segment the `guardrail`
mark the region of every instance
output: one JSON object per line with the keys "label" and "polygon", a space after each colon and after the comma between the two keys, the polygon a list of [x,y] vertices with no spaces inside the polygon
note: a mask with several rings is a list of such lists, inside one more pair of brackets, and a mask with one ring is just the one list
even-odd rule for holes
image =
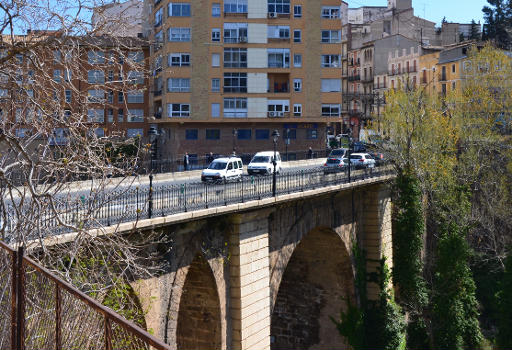
{"label": "guardrail", "polygon": [[16,251],[0,241],[0,349],[26,350],[53,349],[57,350],[70,349],[112,350],[117,349],[145,349],[168,350],[170,347],[139,327],[62,280],[23,254],[23,247]]}
{"label": "guardrail", "polygon": [[[157,186],[153,187],[151,182],[147,188],[138,187],[123,191],[96,194],[89,198],[82,197],[73,202],[66,201],[61,203],[56,203],[57,212],[61,220],[67,224],[86,229],[90,229],[159,216],[165,216],[190,211],[221,206],[272,197],[272,176],[246,176],[238,181],[208,182],[204,183],[200,182],[165,186]],[[350,176],[346,169],[333,173],[325,172],[321,169],[311,169],[285,173],[276,176],[276,196],[313,189],[391,174],[391,167],[380,166],[372,169],[353,170]],[[60,226],[55,213],[41,214],[41,225],[54,235],[70,232],[68,228]],[[8,232],[14,232],[16,225],[16,218],[12,209],[8,209]],[[26,239],[38,239],[35,235]]]}

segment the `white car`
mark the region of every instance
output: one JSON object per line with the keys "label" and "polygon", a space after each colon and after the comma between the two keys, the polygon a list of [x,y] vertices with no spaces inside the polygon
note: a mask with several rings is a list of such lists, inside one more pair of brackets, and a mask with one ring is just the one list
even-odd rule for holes
{"label": "white car", "polygon": [[352,166],[356,168],[374,168],[375,166],[375,160],[370,154],[366,153],[352,153],[350,156],[350,161]]}
{"label": "white car", "polygon": [[[274,156],[274,151],[267,151],[265,152],[258,152],[252,159],[247,168],[248,173],[249,175],[258,174],[272,174],[274,170],[273,162]],[[276,173],[279,173],[281,170],[281,158],[279,152],[276,152]]]}
{"label": "white car", "polygon": [[214,160],[208,167],[202,171],[201,180],[203,182],[213,182],[224,181],[224,182],[236,180],[238,181],[242,179],[243,167],[242,160],[237,157],[232,157],[228,158],[219,158]]}

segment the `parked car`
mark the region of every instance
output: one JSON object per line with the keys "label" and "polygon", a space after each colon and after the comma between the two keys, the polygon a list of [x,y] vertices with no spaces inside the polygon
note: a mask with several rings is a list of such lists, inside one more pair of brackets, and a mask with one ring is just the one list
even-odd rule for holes
{"label": "parked car", "polygon": [[353,167],[357,169],[364,168],[374,168],[375,166],[375,161],[371,156],[370,154],[366,153],[354,153],[350,155],[350,161]]}
{"label": "parked car", "polygon": [[376,152],[371,152],[369,153],[375,161],[375,165],[378,166],[383,165],[385,161],[384,155],[382,153]]}
{"label": "parked car", "polygon": [[[248,173],[249,175],[258,174],[265,175],[272,174],[274,170],[273,162],[274,156],[274,151],[266,151],[264,152],[258,152],[252,159],[247,168]],[[279,152],[276,152],[276,173],[280,173],[282,165],[281,162],[281,158]]]}
{"label": "parked car", "polygon": [[331,151],[328,158],[343,158],[347,157],[347,151],[349,151],[345,148],[339,148]]}
{"label": "parked car", "polygon": [[243,167],[242,160],[237,157],[230,157],[228,158],[218,158],[211,162],[207,169],[203,170],[201,177],[201,181],[206,182],[216,182],[221,181],[225,182],[229,181],[240,180],[242,179]]}
{"label": "parked car", "polygon": [[354,142],[353,145],[353,152],[365,152],[367,151],[366,146],[364,143],[360,142]]}
{"label": "parked car", "polygon": [[326,162],[322,167],[324,174],[333,173],[341,171],[344,171],[348,165],[348,159],[346,158],[331,158],[331,157],[326,160]]}

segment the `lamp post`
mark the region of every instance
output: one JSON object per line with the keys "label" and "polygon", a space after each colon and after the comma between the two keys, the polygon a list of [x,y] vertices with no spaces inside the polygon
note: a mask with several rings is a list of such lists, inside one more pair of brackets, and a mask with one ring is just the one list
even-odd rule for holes
{"label": "lamp post", "polygon": [[290,143],[290,138],[289,136],[290,130],[288,127],[286,130],[286,138],[285,142],[286,150],[286,161],[289,161],[288,152],[288,146]]}
{"label": "lamp post", "polygon": [[348,159],[348,181],[350,184],[351,180],[351,159],[350,159],[353,147],[352,131],[350,128],[348,131],[349,139],[349,143],[347,155]]}
{"label": "lamp post", "polygon": [[275,197],[276,195],[276,163],[277,165],[276,158],[276,154],[277,142],[278,138],[280,135],[278,131],[279,130],[274,130],[272,134],[273,138],[274,148],[273,167],[273,173],[272,192],[272,196]]}
{"label": "lamp post", "polygon": [[236,139],[238,131],[235,127],[233,130],[233,155],[237,154],[236,153]]}

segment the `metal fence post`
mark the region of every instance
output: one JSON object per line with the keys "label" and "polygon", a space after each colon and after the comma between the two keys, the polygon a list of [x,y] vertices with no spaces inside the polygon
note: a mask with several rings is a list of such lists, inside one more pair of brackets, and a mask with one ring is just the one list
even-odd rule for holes
{"label": "metal fence post", "polygon": [[104,315],[104,328],[105,335],[104,333],[105,343],[105,349],[108,350],[112,350],[112,330],[110,321],[108,316],[106,315]]}
{"label": "metal fence post", "polygon": [[23,260],[24,250],[23,246],[19,246],[17,253],[17,272],[16,305],[17,309],[16,326],[16,345],[15,349],[24,350],[25,346],[24,342],[25,320],[24,300],[25,296],[24,286],[25,282],[25,277],[23,265]]}
{"label": "metal fence post", "polygon": [[149,184],[148,203],[148,218],[150,219],[152,218],[153,200],[153,195],[152,197],[153,189],[153,176],[151,173],[149,176]]}
{"label": "metal fence post", "polygon": [[12,350],[17,349],[17,289],[17,254],[15,250],[11,257],[11,274],[12,278],[11,285],[11,345]]}
{"label": "metal fence post", "polygon": [[61,291],[59,286],[57,282],[55,282],[55,296],[56,300],[55,311],[55,349],[57,350],[61,350],[62,348],[61,335]]}

